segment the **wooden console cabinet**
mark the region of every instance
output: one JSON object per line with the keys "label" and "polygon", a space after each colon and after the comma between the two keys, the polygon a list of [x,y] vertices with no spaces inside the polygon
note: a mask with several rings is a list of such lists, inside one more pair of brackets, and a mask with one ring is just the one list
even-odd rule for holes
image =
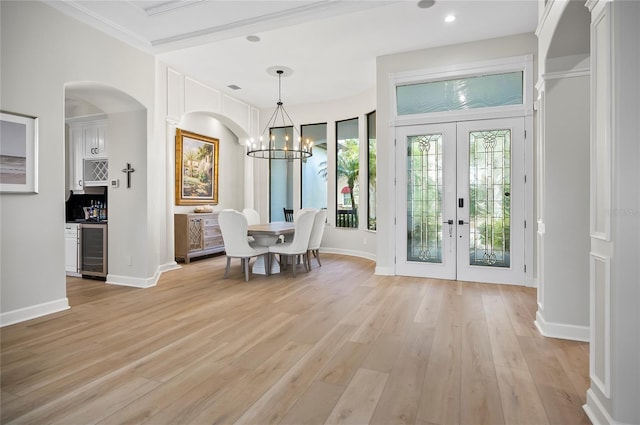
{"label": "wooden console cabinet", "polygon": [[218,222],[218,213],[190,213],[186,214],[174,214],[174,229],[175,235],[174,242],[175,256],[176,260],[181,260],[188,264],[191,258],[222,252],[224,251],[224,244]]}

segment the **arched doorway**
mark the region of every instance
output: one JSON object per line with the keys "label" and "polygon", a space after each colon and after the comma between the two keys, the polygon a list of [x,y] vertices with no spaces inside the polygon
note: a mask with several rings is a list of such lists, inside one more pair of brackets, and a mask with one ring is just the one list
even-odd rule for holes
{"label": "arched doorway", "polygon": [[590,153],[589,141],[590,123],[590,54],[589,31],[590,17],[587,8],[581,2],[569,2],[552,7],[539,38],[538,114],[537,151],[537,259],[538,305],[536,324],[543,335],[585,341],[589,339],[589,175]]}
{"label": "arched doorway", "polygon": [[[138,101],[128,94],[116,88],[93,82],[70,82],[64,86],[66,135],[65,166],[66,183],[65,200],[72,192],[79,195],[103,193],[108,200],[103,217],[106,221],[106,279],[107,283],[126,284],[135,276],[146,277],[146,238],[138,220],[144,220],[147,209],[147,180],[145,174],[147,167],[147,109]],[[79,139],[79,143],[69,143],[69,123],[88,122],[101,122],[98,137],[102,147],[86,147],[84,139]],[[101,181],[88,185],[84,180],[84,165],[89,155],[98,158],[105,168]],[[130,180],[134,182],[127,185],[127,177],[118,171],[127,164],[133,164],[134,173]]]}

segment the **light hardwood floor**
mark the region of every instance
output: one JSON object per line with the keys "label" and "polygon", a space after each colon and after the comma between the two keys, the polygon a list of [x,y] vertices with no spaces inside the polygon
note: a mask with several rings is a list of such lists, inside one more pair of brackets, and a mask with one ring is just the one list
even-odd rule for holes
{"label": "light hardwood floor", "polygon": [[68,279],[70,310],[1,329],[1,422],[28,424],[386,424],[589,424],[581,408],[588,385],[588,344],[540,337],[533,324],[536,305],[534,288],[373,275],[374,263],[363,259],[323,254],[323,267],[315,265],[311,273],[254,276],[245,284],[238,260],[233,261],[229,279],[223,280],[225,256],[200,260],[163,274],[156,288],[140,289],[112,286],[94,280]]}

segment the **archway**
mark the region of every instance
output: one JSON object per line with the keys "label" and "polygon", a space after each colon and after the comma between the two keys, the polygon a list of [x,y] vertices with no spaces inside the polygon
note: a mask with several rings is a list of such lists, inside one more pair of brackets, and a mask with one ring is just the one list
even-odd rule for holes
{"label": "archway", "polygon": [[553,5],[541,32],[539,46],[540,62],[539,66],[538,99],[537,225],[538,309],[535,322],[541,333],[547,336],[586,341],[589,337],[589,203],[590,123],[590,56],[589,35],[590,15],[583,3],[567,2],[561,5]]}
{"label": "archway", "polygon": [[[146,234],[147,229],[138,222],[146,222],[148,185],[147,184],[147,110],[145,106],[128,94],[114,87],[94,82],[71,82],[64,85],[65,97],[65,122],[100,118],[104,123],[106,147],[99,157],[108,162],[108,180],[101,183],[99,187],[103,190],[108,200],[107,223],[107,283],[130,284],[140,278],[146,279],[149,257]],[[82,158],[87,152],[74,152],[76,157],[80,156],[80,162],[70,163],[71,148],[67,143],[66,160],[67,189],[81,194],[90,190],[82,185],[74,185],[69,176],[70,167],[82,166]],[[135,171],[132,184],[128,187],[125,175],[117,172],[127,164],[132,164]],[[146,286],[136,284],[132,286]]]}

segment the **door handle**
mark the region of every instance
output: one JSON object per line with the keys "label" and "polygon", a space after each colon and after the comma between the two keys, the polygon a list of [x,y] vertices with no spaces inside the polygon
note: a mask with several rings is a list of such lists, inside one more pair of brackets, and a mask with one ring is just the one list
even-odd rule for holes
{"label": "door handle", "polygon": [[462,220],[458,220],[458,225],[462,225],[469,224],[469,222],[466,222]]}
{"label": "door handle", "polygon": [[453,229],[454,221],[453,219],[448,219],[450,220],[443,221],[443,224],[448,224],[449,226],[449,237],[452,237],[453,233]]}

